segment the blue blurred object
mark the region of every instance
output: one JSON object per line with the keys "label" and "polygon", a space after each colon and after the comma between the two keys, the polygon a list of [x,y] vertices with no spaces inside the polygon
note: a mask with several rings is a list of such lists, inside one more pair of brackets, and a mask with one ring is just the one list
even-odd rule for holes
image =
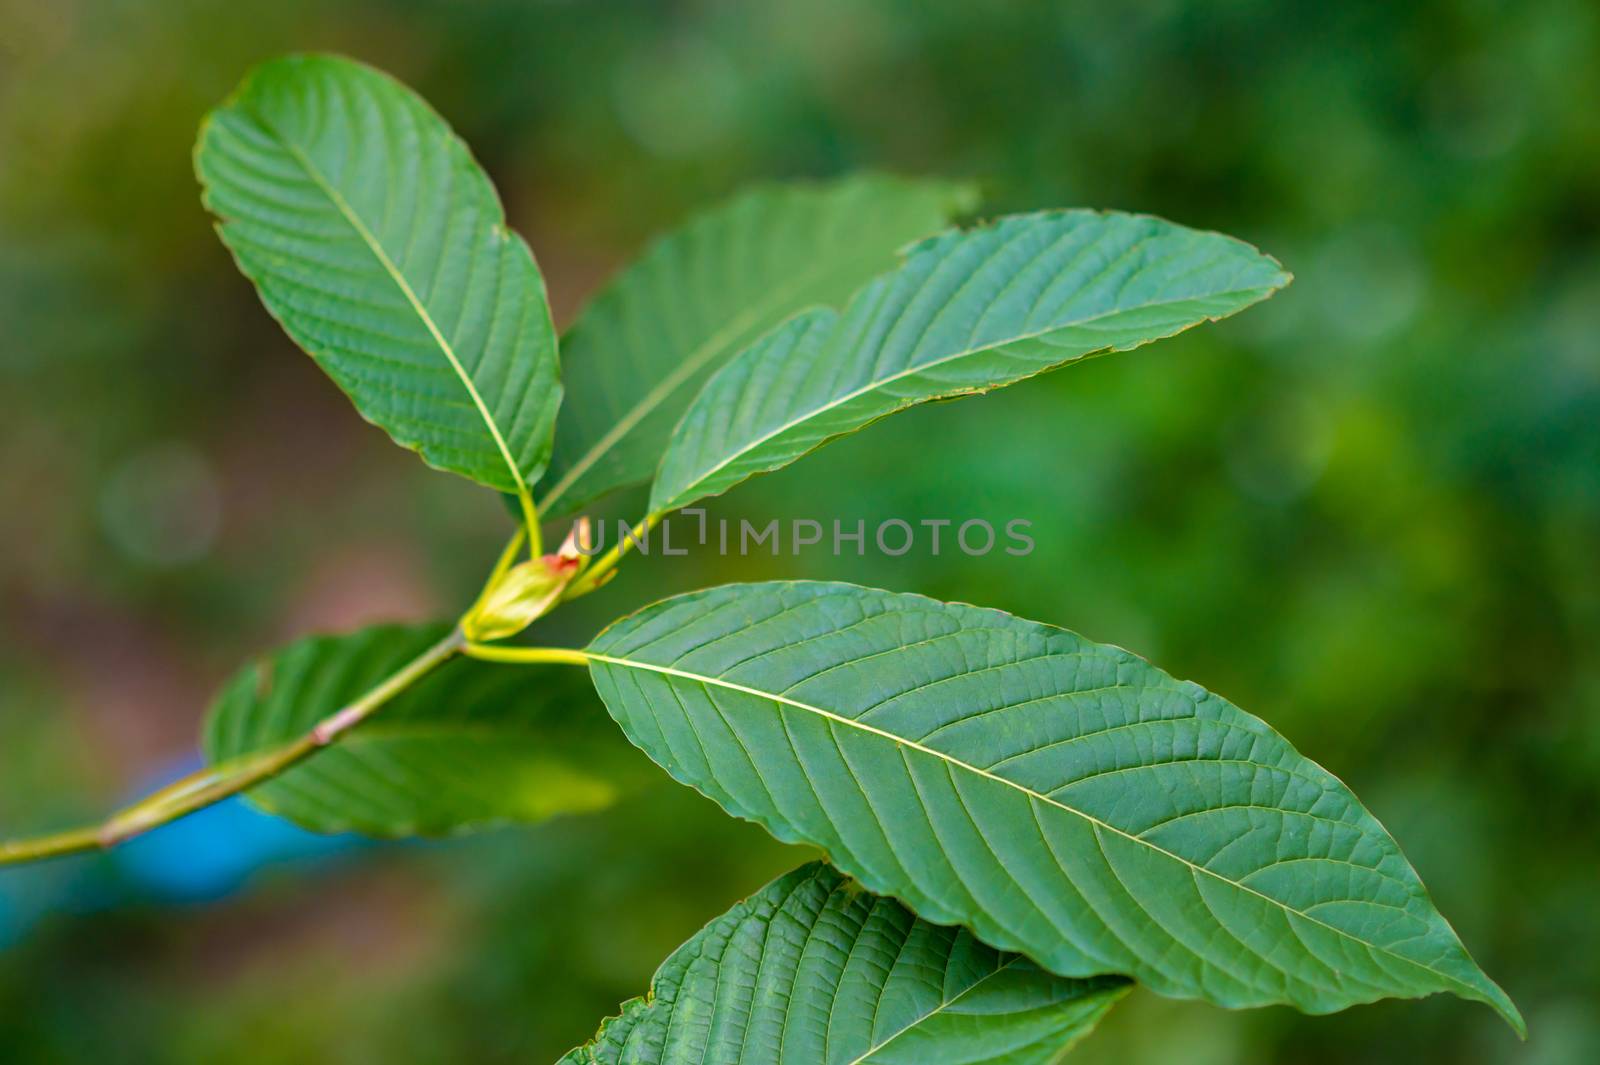
{"label": "blue blurred object", "polygon": [[[363,842],[357,835],[321,835],[301,829],[283,819],[261,812],[237,796],[207,808],[125,844],[110,854],[119,872],[130,886],[163,901],[200,902],[223,898],[242,889],[259,869],[275,864],[324,858],[350,850]],[[201,759],[194,756],[151,783],[153,790],[200,767]]]}

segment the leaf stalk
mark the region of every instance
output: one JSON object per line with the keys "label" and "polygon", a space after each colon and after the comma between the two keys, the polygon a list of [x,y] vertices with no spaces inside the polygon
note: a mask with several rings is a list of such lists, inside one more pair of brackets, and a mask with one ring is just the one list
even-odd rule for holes
{"label": "leaf stalk", "polygon": [[586,652],[578,649],[537,647],[515,647],[484,644],[469,641],[462,646],[462,653],[468,657],[491,662],[522,664],[554,663],[583,666],[588,664],[591,656]]}

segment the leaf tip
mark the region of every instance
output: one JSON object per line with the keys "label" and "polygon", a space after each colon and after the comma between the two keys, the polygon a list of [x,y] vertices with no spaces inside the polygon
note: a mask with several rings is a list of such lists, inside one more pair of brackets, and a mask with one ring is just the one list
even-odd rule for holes
{"label": "leaf tip", "polygon": [[1485,977],[1486,987],[1482,999],[1513,1031],[1521,1042],[1526,1042],[1529,1036],[1528,1027],[1524,1016],[1507,993],[1491,980]]}

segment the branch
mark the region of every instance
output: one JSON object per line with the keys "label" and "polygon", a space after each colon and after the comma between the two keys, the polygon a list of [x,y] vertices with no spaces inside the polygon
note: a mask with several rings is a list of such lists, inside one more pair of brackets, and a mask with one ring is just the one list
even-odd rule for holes
{"label": "branch", "polygon": [[362,696],[325,719],[306,734],[283,746],[246,755],[194,773],[111,815],[98,825],[0,844],[0,865],[33,861],[110,847],[253,787],[276,776],[322,748],[332,744],[412,684],[462,650],[466,642],[458,628]]}

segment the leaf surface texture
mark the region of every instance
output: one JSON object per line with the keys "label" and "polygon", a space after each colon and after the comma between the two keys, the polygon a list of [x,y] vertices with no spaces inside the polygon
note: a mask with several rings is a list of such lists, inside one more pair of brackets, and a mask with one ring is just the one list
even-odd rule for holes
{"label": "leaf surface texture", "polygon": [[361,414],[430,464],[502,491],[519,493],[538,478],[548,462],[559,392],[556,339],[541,275],[525,242],[507,229],[496,191],[463,143],[422,99],[386,75],[348,60],[325,56],[294,56],[261,65],[205,122],[196,151],[196,167],[221,236],[272,314],[349,396]]}
{"label": "leaf surface texture", "polygon": [[566,370],[572,399],[558,426],[555,459],[541,509],[557,517],[613,489],[650,480],[673,427],[708,376],[751,341],[796,312],[815,305],[840,306],[862,283],[895,265],[900,249],[940,229],[975,202],[972,189],[958,183],[865,175],[823,183],[758,187],[699,215],[653,244],[637,261],[608,283],[587,307],[564,340]]}
{"label": "leaf surface texture", "polygon": [[603,699],[630,738],[676,778],[788,841],[811,843],[871,890],[900,898],[929,921],[965,925],[997,948],[1020,951],[1063,976],[1126,973],[1162,994],[1240,1007],[1285,1003],[1316,1014],[1378,999],[1447,991],[1488,1003],[1520,1029],[1516,1007],[1472,961],[1393,840],[1340,781],[1300,754],[1266,724],[1195,684],[1176,680],[1131,653],[1001,612],[835,583],[780,582],[727,586],[664,600],[608,628],[591,644],[591,671]]}
{"label": "leaf surface texture", "polygon": [[779,468],[828,441],[919,402],[987,391],[1099,352],[1133,348],[1209,320],[1226,317],[1268,296],[1290,280],[1279,264],[1239,241],[1145,216],[1066,209],[1007,217],[976,229],[950,231],[919,243],[897,270],[873,281],[852,299],[842,315],[822,308],[796,316],[749,346],[706,383],[673,435],[652,490],[651,510],[662,513],[721,492],[755,474]]}
{"label": "leaf surface texture", "polygon": [[892,899],[872,895],[826,864],[812,863],[780,878],[706,926],[664,963],[653,980],[651,996],[626,1003],[622,1015],[605,1023],[593,1042],[566,1055],[562,1065],[998,1065],[1043,1065],[1055,1061],[1127,991],[1126,982],[1116,978],[1074,980],[1047,973],[1025,958],[986,947],[964,929],[931,925]]}

